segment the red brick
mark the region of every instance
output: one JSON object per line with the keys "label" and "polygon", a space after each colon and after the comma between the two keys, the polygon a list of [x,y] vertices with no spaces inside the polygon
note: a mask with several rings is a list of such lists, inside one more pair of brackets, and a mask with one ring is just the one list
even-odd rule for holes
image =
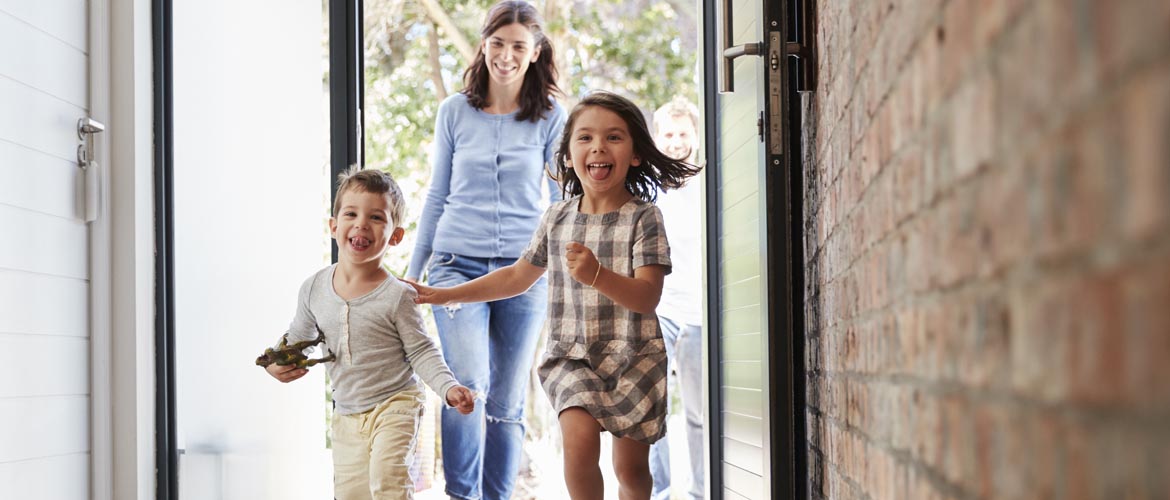
{"label": "red brick", "polygon": [[963,84],[953,98],[953,109],[950,117],[953,121],[951,129],[952,161],[956,180],[960,180],[969,176],[979,169],[988,165],[998,149],[995,140],[995,87],[990,75],[981,72],[976,78],[970,79]]}
{"label": "red brick", "polygon": [[941,88],[944,95],[949,95],[959,84],[963,75],[970,69],[981,53],[976,50],[973,19],[977,17],[975,0],[952,0],[946,3],[942,23],[938,28],[935,41],[942,51],[941,62],[938,84]]}
{"label": "red brick", "polygon": [[1170,376],[1170,328],[1170,251],[1163,250],[1161,254],[1153,256],[1151,261],[1134,267],[1126,277],[1120,301],[1124,306],[1125,324],[1123,337],[1117,341],[1124,346],[1124,357],[1127,361],[1124,367],[1122,397],[1128,406],[1165,414],[1170,411],[1170,389],[1167,385]]}
{"label": "red brick", "polygon": [[989,172],[975,188],[977,192],[977,240],[982,256],[979,262],[979,275],[1000,274],[1027,257],[1032,242],[1033,220],[1029,212],[1030,168],[1026,161],[1013,157],[1008,157],[1005,164]]}
{"label": "red brick", "polygon": [[959,315],[959,324],[954,334],[960,338],[957,360],[959,367],[959,380],[966,386],[976,388],[1007,388],[1011,385],[1007,374],[1010,366],[1010,352],[1011,322],[1009,306],[1004,299],[996,294],[989,294],[963,301]]}
{"label": "red brick", "polygon": [[1035,401],[1060,401],[1065,399],[1070,391],[1071,377],[1067,360],[1071,348],[1069,336],[1065,332],[1071,331],[1076,320],[1076,311],[1066,282],[1057,281],[1018,288],[1010,293],[1012,331],[1017,333],[1011,336],[1011,366],[1012,386],[1015,392],[1027,399]]}
{"label": "red brick", "polygon": [[1117,78],[1133,65],[1155,53],[1162,52],[1170,41],[1170,8],[1166,2],[1146,0],[1121,0],[1113,2],[1088,2],[1089,12],[1084,13],[1085,21],[1092,24],[1094,36],[1089,40],[1095,43],[1095,59],[1100,61],[1099,65],[1102,79],[1108,81]]}
{"label": "red brick", "polygon": [[1071,285],[1077,287],[1072,305],[1076,320],[1068,323],[1069,329],[1060,333],[1069,337],[1068,366],[1066,371],[1071,377],[1069,383],[1073,399],[1094,405],[1107,405],[1120,403],[1123,395],[1123,381],[1126,368],[1122,331],[1122,310],[1119,274],[1107,271]]}
{"label": "red brick", "polygon": [[1032,195],[1042,197],[1039,232],[1035,250],[1043,257],[1059,258],[1075,252],[1082,252],[1094,245],[1108,234],[1114,221],[1114,200],[1113,182],[1116,178],[1112,145],[1117,144],[1117,130],[1106,122],[1102,114],[1089,116],[1085,122],[1069,126],[1044,147],[1049,149],[1050,161],[1037,165],[1039,185]]}
{"label": "red brick", "polygon": [[1170,225],[1170,164],[1170,142],[1166,135],[1170,128],[1170,65],[1164,64],[1158,68],[1135,76],[1135,81],[1123,89],[1120,102],[1121,127],[1123,131],[1122,160],[1120,167],[1125,177],[1125,190],[1127,194],[1123,199],[1123,227],[1126,237],[1135,240],[1145,240],[1165,233]]}

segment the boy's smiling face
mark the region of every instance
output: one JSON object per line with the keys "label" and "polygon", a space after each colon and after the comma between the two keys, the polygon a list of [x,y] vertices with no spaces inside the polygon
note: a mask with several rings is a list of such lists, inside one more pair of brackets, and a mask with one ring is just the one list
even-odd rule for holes
{"label": "boy's smiling face", "polygon": [[631,166],[638,167],[642,161],[635,155],[633,142],[626,123],[618,114],[599,106],[591,106],[582,110],[574,121],[570,141],[570,159],[574,170],[586,194],[597,196],[606,196],[619,193],[626,194],[625,185],[627,172]]}
{"label": "boy's smiling face", "polygon": [[355,264],[374,262],[380,264],[383,255],[387,248],[399,243],[403,235],[403,228],[395,226],[395,222],[391,220],[387,195],[353,189],[349,189],[341,194],[340,207],[336,216],[330,219],[331,236],[337,241],[339,252],[339,260]]}

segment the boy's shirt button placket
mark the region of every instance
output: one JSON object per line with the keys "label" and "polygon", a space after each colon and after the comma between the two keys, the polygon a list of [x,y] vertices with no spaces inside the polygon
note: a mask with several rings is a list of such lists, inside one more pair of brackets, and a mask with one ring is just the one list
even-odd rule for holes
{"label": "boy's shirt button placket", "polygon": [[350,348],[350,335],[349,312],[349,304],[347,303],[343,305],[341,313],[341,334],[340,345],[342,348],[342,353],[343,365],[352,365],[352,354]]}

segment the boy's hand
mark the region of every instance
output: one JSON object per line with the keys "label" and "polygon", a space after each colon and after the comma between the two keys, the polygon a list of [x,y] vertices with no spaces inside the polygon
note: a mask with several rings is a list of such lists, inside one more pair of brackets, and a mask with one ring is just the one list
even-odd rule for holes
{"label": "boy's hand", "polygon": [[475,393],[466,387],[460,385],[452,388],[447,391],[446,398],[448,404],[458,410],[461,414],[466,415],[472,412],[475,406]]}
{"label": "boy's hand", "polygon": [[574,279],[591,287],[595,279],[599,274],[601,268],[600,264],[591,250],[582,244],[577,242],[570,242],[566,244],[565,257],[570,274]]}
{"label": "boy's hand", "polygon": [[265,369],[270,375],[282,383],[287,383],[303,377],[308,372],[308,368],[298,368],[294,365],[278,365],[274,363],[269,365]]}
{"label": "boy's hand", "polygon": [[413,302],[417,304],[427,304],[444,305],[450,302],[450,298],[447,296],[446,289],[433,287],[422,285],[412,281],[403,280],[416,290],[417,294]]}

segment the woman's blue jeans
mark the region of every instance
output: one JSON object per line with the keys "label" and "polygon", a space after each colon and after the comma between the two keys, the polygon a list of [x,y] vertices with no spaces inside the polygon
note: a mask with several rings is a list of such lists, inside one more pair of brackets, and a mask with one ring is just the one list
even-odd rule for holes
{"label": "woman's blue jeans", "polygon": [[[507,500],[511,497],[523,452],[525,399],[537,342],[547,307],[547,280],[543,276],[527,292],[512,298],[486,303],[454,304],[432,308],[445,360],[460,383],[484,395],[471,415],[461,415],[453,408],[443,408],[441,417],[442,460],[446,483],[446,495],[461,499]],[[515,259],[479,258],[436,252],[431,258],[427,281],[430,286],[449,287],[466,282],[513,263]]]}

